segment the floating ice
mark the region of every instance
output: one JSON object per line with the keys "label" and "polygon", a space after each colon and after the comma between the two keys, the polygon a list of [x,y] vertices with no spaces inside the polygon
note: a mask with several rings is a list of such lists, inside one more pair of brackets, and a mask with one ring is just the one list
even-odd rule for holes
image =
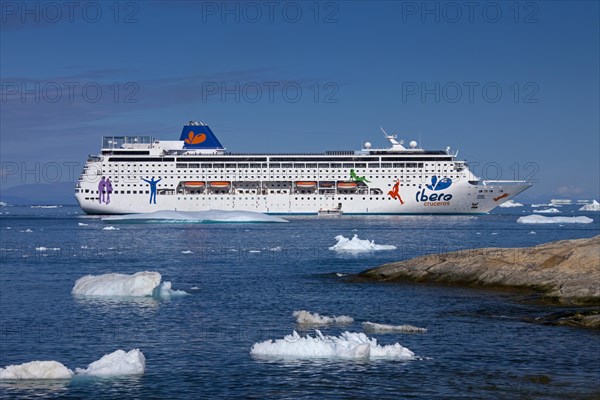
{"label": "floating ice", "polygon": [[336,273],[337,278],[338,277],[343,277],[348,275],[344,273],[343,273]]}
{"label": "floating ice", "polygon": [[80,222],[79,221],[78,226],[88,226],[88,224]]}
{"label": "floating ice", "polygon": [[594,202],[587,204],[583,205],[579,210],[580,211],[600,211],[600,204],[598,201],[594,200],[592,201]]}
{"label": "floating ice", "polygon": [[10,365],[4,368],[0,368],[0,380],[11,380],[34,379],[69,379],[73,376],[73,372],[61,363],[56,361],[33,361],[17,365]]}
{"label": "floating ice", "polygon": [[77,280],[72,290],[72,295],[91,296],[115,296],[138,297],[152,296],[157,297],[167,297],[187,294],[185,291],[171,290],[171,282],[168,281],[161,283],[161,276],[159,272],[145,271],[129,275],[114,273],[99,275],[87,275]]}
{"label": "floating ice", "polygon": [[104,230],[119,230],[119,228],[116,228],[112,226],[107,226],[101,229]]}
{"label": "floating ice", "polygon": [[569,217],[548,217],[540,215],[529,215],[527,216],[520,217],[517,219],[517,223],[532,224],[557,223],[592,223],[594,220],[585,216]]}
{"label": "floating ice", "polygon": [[5,207],[9,205],[5,202],[1,201],[0,200],[0,205],[1,207]]}
{"label": "floating ice", "polygon": [[27,230],[22,230],[18,232],[27,233],[31,233],[34,231],[30,229],[25,229]]}
{"label": "floating ice", "polygon": [[183,254],[193,254],[193,251],[187,250],[183,251],[180,252]]}
{"label": "floating ice", "polygon": [[253,345],[249,353],[255,356],[301,359],[317,359],[321,358],[334,359],[353,359],[370,360],[379,359],[402,360],[410,360],[415,358],[414,353],[398,343],[384,346],[378,345],[376,339],[367,337],[364,333],[343,332],[339,337],[331,336],[324,336],[318,329],[314,338],[309,335],[302,337],[295,331],[281,339],[264,341]]}
{"label": "floating ice", "polygon": [[103,221],[118,223],[223,223],[227,222],[236,223],[249,223],[247,222],[260,223],[289,222],[281,218],[256,212],[244,211],[225,211],[221,210],[193,211],[186,212],[182,211],[163,210],[149,213],[132,214],[106,217]]}
{"label": "floating ice", "polygon": [[499,207],[503,208],[522,207],[523,205],[523,204],[516,202],[515,202],[512,200],[507,200],[507,201],[501,204],[500,205]]}
{"label": "floating ice", "polygon": [[38,251],[42,252],[47,251],[60,251],[61,249],[57,247],[53,248],[49,248],[41,246],[42,247],[35,247],[35,250]]}
{"label": "floating ice", "polygon": [[536,232],[534,231],[530,231],[529,234],[536,234]]}
{"label": "floating ice", "polygon": [[56,208],[60,208],[63,206],[57,205],[33,205],[35,206],[30,206],[30,208],[40,208],[49,209]]}
{"label": "floating ice", "polygon": [[142,352],[138,349],[134,349],[128,352],[119,349],[112,353],[104,355],[102,358],[89,364],[86,369],[76,368],[76,373],[80,375],[99,376],[104,377],[111,376],[142,375],[145,371],[145,358]]}
{"label": "floating ice", "polygon": [[546,208],[548,209],[537,210],[533,210],[534,213],[560,213],[561,211],[556,208]]}
{"label": "floating ice", "polygon": [[538,204],[533,204],[530,206],[534,208],[541,207],[552,206],[552,204],[549,204],[542,203]]}
{"label": "floating ice", "polygon": [[293,316],[295,317],[298,324],[315,326],[319,325],[340,324],[351,324],[354,320],[353,318],[345,315],[332,317],[326,316],[322,316],[317,313],[311,313],[305,310],[293,311]]}
{"label": "floating ice", "polygon": [[423,333],[427,332],[427,328],[422,328],[410,325],[391,325],[374,323],[367,321],[362,324],[364,332],[377,333],[392,333],[396,332],[407,333]]}
{"label": "floating ice", "polygon": [[349,239],[341,235],[336,236],[337,243],[333,246],[329,247],[329,250],[340,252],[351,252],[355,253],[364,252],[368,252],[384,250],[394,250],[398,247],[391,245],[383,245],[375,244],[374,242],[367,239],[363,240],[358,238],[357,234],[354,234],[353,238]]}

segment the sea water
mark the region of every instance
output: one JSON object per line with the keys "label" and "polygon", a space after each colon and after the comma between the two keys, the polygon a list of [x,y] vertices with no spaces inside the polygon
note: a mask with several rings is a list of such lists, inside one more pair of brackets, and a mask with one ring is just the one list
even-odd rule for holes
{"label": "sea water", "polygon": [[[559,217],[591,217],[593,223],[517,223],[518,217],[534,215],[530,206],[502,208],[487,216],[394,216],[284,217],[289,223],[133,223],[121,224],[82,214],[76,206],[52,208],[6,207],[0,208],[0,368],[35,361],[55,361],[76,372],[112,353],[102,362],[111,364],[113,358],[138,349],[144,360],[143,374],[103,377],[76,374],[68,380],[0,380],[0,396],[8,398],[30,397],[211,398],[289,398],[308,397],[333,398],[531,398],[593,397],[600,395],[600,335],[595,331],[530,323],[531,319],[563,309],[532,304],[520,293],[430,285],[353,282],[347,276],[385,263],[438,252],[492,246],[511,247],[536,245],[554,240],[590,237],[600,233],[600,215],[579,211],[577,206],[561,206]],[[76,281],[87,275],[119,274],[130,275],[146,271],[159,273],[163,283],[170,282],[173,290],[187,292],[182,296],[85,296],[72,294]],[[294,311],[306,311],[305,315],[332,318],[331,324],[298,324]],[[364,323],[419,327],[418,331],[364,329]],[[406,357],[379,357],[378,347]],[[346,244],[354,240],[357,249],[350,251]],[[348,316],[344,323],[336,323],[335,317]]]}

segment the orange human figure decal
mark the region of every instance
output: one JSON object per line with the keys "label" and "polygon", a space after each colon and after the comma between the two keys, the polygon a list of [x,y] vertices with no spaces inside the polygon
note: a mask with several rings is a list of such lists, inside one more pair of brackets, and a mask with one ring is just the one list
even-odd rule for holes
{"label": "orange human figure decal", "polygon": [[404,203],[399,193],[399,189],[400,181],[398,180],[396,180],[394,185],[391,191],[388,192],[388,195],[395,199],[399,200],[401,205],[405,204]]}

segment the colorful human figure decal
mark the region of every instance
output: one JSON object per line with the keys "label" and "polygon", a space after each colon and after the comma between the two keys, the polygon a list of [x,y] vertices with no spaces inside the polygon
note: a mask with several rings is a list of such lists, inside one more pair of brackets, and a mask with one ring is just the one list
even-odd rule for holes
{"label": "colorful human figure decal", "polygon": [[149,203],[152,204],[152,203],[156,204],[156,199],[157,183],[161,181],[163,179],[161,178],[157,180],[153,177],[152,176],[151,180],[141,179],[146,182],[150,185],[150,199]]}
{"label": "colorful human figure decal", "polygon": [[351,169],[350,172],[350,176],[353,181],[357,182],[361,182],[370,183],[364,176],[362,177],[357,176],[356,171],[355,173],[354,169]]}
{"label": "colorful human figure decal", "polygon": [[113,190],[111,180],[110,182],[110,178],[107,178],[105,182],[106,191],[106,195],[105,204],[107,204],[107,206],[110,202],[110,196]]}
{"label": "colorful human figure decal", "polygon": [[101,203],[105,201],[105,194],[106,186],[106,182],[104,177],[102,177],[98,185],[99,201],[99,203]]}
{"label": "colorful human figure decal", "polygon": [[401,205],[405,204],[404,203],[399,193],[399,189],[400,181],[398,180],[396,180],[394,185],[391,191],[388,192],[388,195],[395,199],[399,200]]}

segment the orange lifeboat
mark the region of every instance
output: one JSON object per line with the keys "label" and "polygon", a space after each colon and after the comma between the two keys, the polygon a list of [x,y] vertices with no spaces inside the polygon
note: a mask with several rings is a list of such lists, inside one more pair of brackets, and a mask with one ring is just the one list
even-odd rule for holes
{"label": "orange lifeboat", "polygon": [[340,181],[337,183],[337,187],[341,189],[354,189],[357,187],[357,183],[355,182],[344,181]]}
{"label": "orange lifeboat", "polygon": [[211,181],[209,184],[211,188],[220,189],[225,189],[230,187],[231,183],[227,181]]}
{"label": "orange lifeboat", "polygon": [[205,182],[203,181],[187,181],[182,183],[185,188],[196,189],[204,188],[205,186]]}
{"label": "orange lifeboat", "polygon": [[298,181],[295,183],[297,188],[304,189],[314,189],[316,186],[316,182],[312,181]]}

